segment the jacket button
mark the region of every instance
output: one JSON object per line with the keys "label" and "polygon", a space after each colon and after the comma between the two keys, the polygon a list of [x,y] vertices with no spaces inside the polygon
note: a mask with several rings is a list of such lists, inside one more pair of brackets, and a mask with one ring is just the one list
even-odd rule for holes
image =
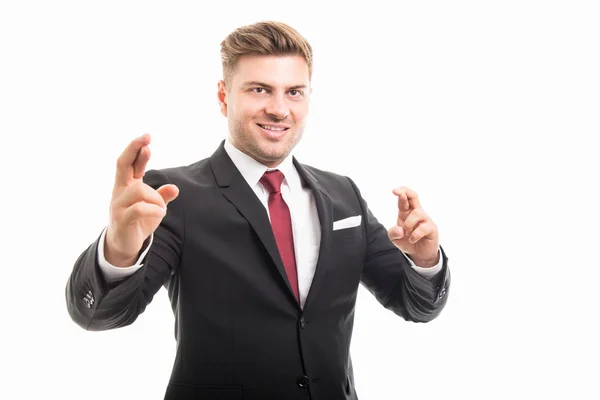
{"label": "jacket button", "polygon": [[298,386],[304,388],[308,386],[308,377],[306,376],[301,376],[303,377],[299,378],[297,382]]}
{"label": "jacket button", "polygon": [[301,317],[300,322],[300,326],[301,328],[305,328],[306,322],[304,318],[305,317]]}
{"label": "jacket button", "polygon": [[93,294],[90,289],[83,299],[83,301],[85,305],[87,308],[91,308],[94,304],[95,301],[94,298]]}

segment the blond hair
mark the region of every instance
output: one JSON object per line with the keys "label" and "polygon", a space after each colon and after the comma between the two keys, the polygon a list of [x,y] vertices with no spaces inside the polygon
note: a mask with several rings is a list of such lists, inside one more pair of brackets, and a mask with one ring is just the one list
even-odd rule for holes
{"label": "blond hair", "polygon": [[312,49],[307,40],[298,33],[295,29],[284,23],[272,21],[265,21],[241,27],[229,34],[221,43],[221,58],[223,70],[223,79],[228,83],[239,59],[244,55],[300,55],[306,60],[309,70],[309,77],[312,77]]}

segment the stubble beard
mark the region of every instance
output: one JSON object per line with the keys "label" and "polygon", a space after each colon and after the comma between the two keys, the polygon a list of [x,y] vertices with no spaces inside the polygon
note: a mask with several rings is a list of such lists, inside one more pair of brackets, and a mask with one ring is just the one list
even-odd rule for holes
{"label": "stubble beard", "polygon": [[[296,127],[294,132],[288,132],[285,138],[285,141],[281,143],[273,142],[263,139],[256,141],[253,133],[248,131],[244,126],[242,122],[238,122],[232,126],[233,130],[233,137],[240,150],[263,164],[277,164],[287,157],[303,136],[304,130],[304,126]],[[268,150],[261,144],[267,144],[270,148],[269,143],[272,143],[275,150]]]}

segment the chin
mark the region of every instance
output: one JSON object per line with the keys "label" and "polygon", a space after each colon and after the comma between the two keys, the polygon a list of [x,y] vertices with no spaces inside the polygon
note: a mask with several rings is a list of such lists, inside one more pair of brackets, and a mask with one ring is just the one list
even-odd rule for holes
{"label": "chin", "polygon": [[272,161],[280,160],[284,158],[287,154],[287,152],[283,148],[281,149],[263,149],[262,153],[265,158]]}
{"label": "chin", "polygon": [[288,154],[287,150],[287,146],[283,145],[283,144],[275,146],[271,146],[267,144],[266,146],[259,146],[259,151],[262,159],[266,160],[270,162],[277,162],[283,160]]}

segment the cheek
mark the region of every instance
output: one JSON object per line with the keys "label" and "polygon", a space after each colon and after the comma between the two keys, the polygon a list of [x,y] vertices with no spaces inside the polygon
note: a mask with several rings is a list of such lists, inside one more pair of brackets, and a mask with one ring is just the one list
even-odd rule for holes
{"label": "cheek", "polygon": [[238,118],[248,122],[253,123],[252,121],[258,119],[261,114],[261,109],[256,103],[251,105],[245,105],[237,109],[238,112],[237,115]]}
{"label": "cheek", "polygon": [[306,100],[306,102],[301,102],[293,105],[291,108],[298,119],[303,119],[308,113],[309,108],[309,104]]}
{"label": "cheek", "polygon": [[293,114],[295,121],[296,124],[301,125],[303,124],[308,112],[307,108],[303,108],[295,110],[294,114]]}

